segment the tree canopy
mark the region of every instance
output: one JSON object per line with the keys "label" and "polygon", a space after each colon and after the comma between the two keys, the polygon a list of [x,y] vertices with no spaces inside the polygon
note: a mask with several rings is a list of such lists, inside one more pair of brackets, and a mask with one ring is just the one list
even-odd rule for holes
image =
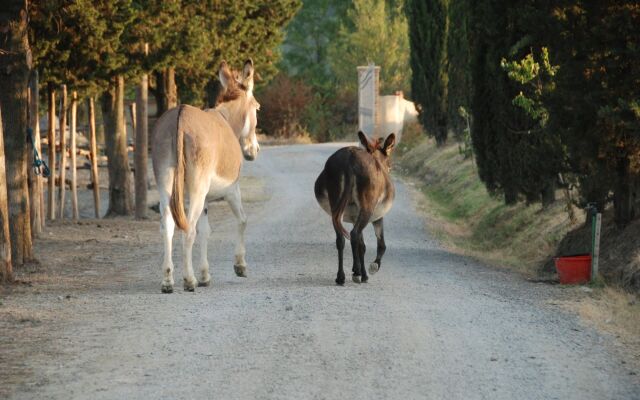
{"label": "tree canopy", "polygon": [[[127,78],[137,77],[142,71],[151,72],[168,67],[176,68],[180,90],[185,101],[203,102],[205,84],[215,77],[217,66],[222,59],[238,64],[250,57],[254,60],[263,83],[274,77],[279,56],[279,46],[284,37],[283,28],[291,19],[300,6],[300,0],[270,0],[250,1],[214,0],[203,1],[189,0],[43,0],[32,4],[30,28],[34,59],[44,81],[67,84],[96,92],[105,88],[110,78],[115,75],[123,75]],[[149,43],[149,55],[144,54],[144,43]]]}

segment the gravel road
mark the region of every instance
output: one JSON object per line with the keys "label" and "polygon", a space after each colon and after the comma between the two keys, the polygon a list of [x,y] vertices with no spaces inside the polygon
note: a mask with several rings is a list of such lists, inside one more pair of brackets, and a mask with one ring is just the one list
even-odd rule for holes
{"label": "gravel road", "polygon": [[[443,250],[431,236],[416,210],[411,189],[396,179],[397,196],[393,209],[385,219],[387,249],[382,268],[367,284],[354,284],[349,278],[343,288],[333,284],[338,265],[332,224],[313,198],[313,183],[327,158],[340,144],[264,147],[257,161],[244,165],[244,173],[254,185],[246,191],[248,217],[247,240],[248,279],[236,278],[232,268],[235,221],[224,203],[215,203],[210,214],[212,229],[209,252],[213,286],[188,293],[181,291],[181,261],[176,251],[176,293],[167,296],[160,293],[161,236],[153,231],[153,241],[119,250],[120,277],[102,276],[100,289],[84,290],[63,303],[69,318],[49,331],[51,351],[25,358],[32,384],[22,383],[13,390],[13,399],[499,399],[640,399],[640,383],[611,337],[602,335],[556,305],[566,292],[560,287],[534,283]],[[367,264],[375,257],[375,238],[371,227],[366,228]],[[140,230],[157,231],[156,222],[138,225]],[[345,264],[350,272],[351,254],[345,251]]]}

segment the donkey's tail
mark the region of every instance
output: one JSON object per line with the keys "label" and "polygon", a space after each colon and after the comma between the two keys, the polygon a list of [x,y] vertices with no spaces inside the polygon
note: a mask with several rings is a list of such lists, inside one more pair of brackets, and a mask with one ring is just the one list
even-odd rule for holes
{"label": "donkey's tail", "polygon": [[182,126],[182,114],[184,106],[181,105],[178,110],[176,144],[176,155],[177,163],[174,175],[173,186],[170,202],[170,209],[174,220],[180,230],[187,231],[188,227],[188,223],[184,208],[184,193],[185,171],[184,138],[184,130]]}
{"label": "donkey's tail", "polygon": [[353,181],[352,174],[348,171],[344,173],[344,185],[336,206],[332,211],[332,220],[334,228],[336,232],[340,232],[347,240],[350,240],[350,233],[346,230],[342,224],[343,215],[351,195],[353,191]]}

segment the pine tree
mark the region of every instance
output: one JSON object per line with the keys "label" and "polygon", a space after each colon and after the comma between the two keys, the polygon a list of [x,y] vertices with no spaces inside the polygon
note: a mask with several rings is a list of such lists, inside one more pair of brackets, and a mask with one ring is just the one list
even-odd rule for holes
{"label": "pine tree", "polygon": [[123,109],[112,101],[124,96],[124,86],[119,84],[120,80],[127,79],[140,71],[138,64],[129,62],[132,51],[132,42],[126,40],[132,37],[129,33],[136,14],[131,0],[102,0],[98,1],[82,0],[45,0],[33,9],[32,32],[36,45],[36,59],[44,81],[51,83],[67,83],[82,93],[92,95],[105,91],[102,103],[103,118],[105,125],[105,138],[109,169],[109,215],[129,215],[132,210],[132,197],[130,171],[127,160],[126,137],[122,121],[124,117]]}
{"label": "pine tree", "polygon": [[[2,116],[4,143],[4,152],[6,159],[6,186],[8,198],[8,208],[11,243],[11,251],[8,258],[19,266],[33,258],[30,217],[29,191],[27,186],[28,152],[27,142],[28,114],[28,87],[29,75],[32,67],[30,47],[28,37],[27,16],[28,0],[13,0],[5,3],[0,10],[0,74],[0,104]],[[8,249],[4,248],[0,252],[0,257],[4,263],[7,259]],[[10,269],[1,268],[8,273],[7,279],[11,279]],[[1,243],[6,245],[6,237]]]}
{"label": "pine tree", "polygon": [[277,66],[280,56],[280,45],[284,39],[284,28],[300,7],[301,0],[259,0],[246,3],[232,0],[223,0],[210,4],[194,0],[188,0],[194,2],[188,8],[183,4],[182,12],[190,15],[188,23],[184,23],[183,38],[179,43],[190,43],[189,51],[175,58],[176,81],[180,95],[180,101],[200,105],[204,104],[206,95],[203,83],[209,82],[208,87],[212,86],[211,81],[217,80],[217,68],[223,59],[232,65],[242,65],[246,59],[251,58],[260,77],[256,83],[258,87],[271,80],[277,72]]}

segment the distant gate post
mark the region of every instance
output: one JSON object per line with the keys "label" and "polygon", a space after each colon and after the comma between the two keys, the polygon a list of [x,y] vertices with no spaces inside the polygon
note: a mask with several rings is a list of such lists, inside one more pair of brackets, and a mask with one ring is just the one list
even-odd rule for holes
{"label": "distant gate post", "polygon": [[372,138],[375,132],[377,123],[377,107],[379,88],[379,81],[380,67],[370,63],[368,66],[361,66],[357,67],[358,75],[358,125],[359,129]]}

